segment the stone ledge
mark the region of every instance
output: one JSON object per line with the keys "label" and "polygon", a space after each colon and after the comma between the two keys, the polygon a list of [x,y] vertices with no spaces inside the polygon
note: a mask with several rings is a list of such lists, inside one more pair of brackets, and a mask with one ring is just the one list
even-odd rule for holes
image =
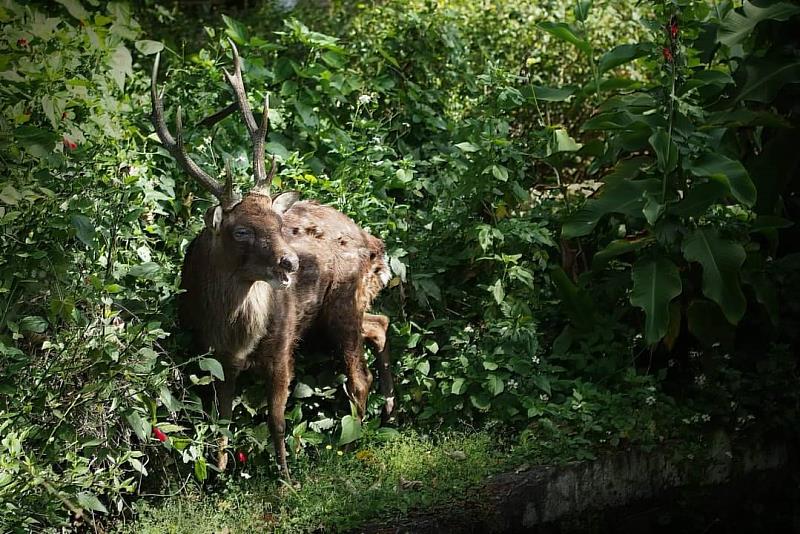
{"label": "stone ledge", "polygon": [[727,433],[718,432],[701,459],[675,461],[669,447],[649,452],[635,450],[612,453],[593,461],[574,462],[559,466],[537,466],[521,472],[510,472],[492,477],[463,502],[416,513],[390,524],[371,524],[357,531],[373,533],[429,533],[450,532],[467,533],[535,531],[541,526],[600,510],[612,509],[656,498],[678,488],[690,486],[711,486],[723,484],[757,473],[779,470],[788,466],[791,459],[789,441],[782,439],[760,442],[749,442],[733,445]]}

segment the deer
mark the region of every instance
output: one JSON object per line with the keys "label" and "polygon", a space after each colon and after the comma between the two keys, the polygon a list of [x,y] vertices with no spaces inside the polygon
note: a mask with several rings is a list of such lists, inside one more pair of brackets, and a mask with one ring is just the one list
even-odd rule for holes
{"label": "deer", "polygon": [[[186,172],[218,201],[204,213],[204,228],[188,246],[182,267],[178,311],[179,325],[192,333],[193,343],[199,352],[211,352],[222,365],[224,378],[216,389],[214,406],[219,420],[230,422],[237,378],[242,372],[260,372],[265,378],[269,426],[280,476],[290,481],[285,442],[285,411],[294,370],[295,347],[302,338],[325,338],[331,350],[342,355],[347,378],[346,393],[355,406],[359,418],[363,418],[373,377],[365,362],[364,341],[368,342],[377,353],[381,391],[386,401],[382,412],[386,421],[394,408],[394,393],[387,340],[388,317],[366,312],[390,278],[383,241],[362,229],[342,212],[312,200],[301,200],[296,190],[274,194],[270,188],[277,168],[274,154],[267,172],[264,146],[269,124],[269,97],[266,93],[260,123],[256,120],[243,82],[241,57],[232,40],[233,71],[222,70],[234,95],[235,103],[249,134],[252,147],[253,186],[244,195],[234,188],[230,164],[226,160],[224,185],[191,158],[184,139],[181,106],[177,106],[174,137],[165,121],[162,97],[158,90],[159,53],[155,57],[151,77],[152,122],[160,142]],[[220,438],[216,467],[223,472],[227,464],[227,438]],[[224,119],[225,109],[215,119]]]}

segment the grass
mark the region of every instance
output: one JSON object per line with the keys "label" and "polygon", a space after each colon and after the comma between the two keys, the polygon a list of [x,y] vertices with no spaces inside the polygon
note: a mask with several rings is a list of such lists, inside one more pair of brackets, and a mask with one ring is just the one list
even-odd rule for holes
{"label": "grass", "polygon": [[292,470],[298,487],[291,487],[279,481],[265,469],[256,470],[249,479],[241,478],[241,471],[231,473],[222,491],[212,494],[196,489],[179,496],[166,499],[156,506],[140,501],[136,506],[137,518],[135,522],[119,526],[122,533],[180,533],[245,532],[249,531],[306,532],[321,529],[328,531],[344,531],[371,521],[385,520],[418,509],[461,499],[490,474],[501,471],[509,466],[511,455],[507,447],[486,431],[450,432],[433,437],[408,431],[387,442],[367,442],[352,453],[322,448],[313,457],[298,458]]}

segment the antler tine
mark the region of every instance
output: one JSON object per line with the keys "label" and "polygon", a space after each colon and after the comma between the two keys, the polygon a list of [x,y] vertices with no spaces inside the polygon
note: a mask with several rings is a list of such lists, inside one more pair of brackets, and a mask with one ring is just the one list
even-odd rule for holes
{"label": "antler tine", "polygon": [[233,74],[223,69],[226,79],[233,90],[248,131],[250,135],[253,148],[254,187],[251,192],[269,195],[269,187],[274,171],[274,157],[273,160],[273,168],[268,177],[266,170],[264,150],[264,144],[268,128],[269,96],[265,94],[265,99],[261,125],[257,124],[248,100],[241,72],[241,60],[235,43],[229,38],[232,49],[234,64]]}
{"label": "antler tine", "polygon": [[189,156],[183,141],[182,122],[182,111],[179,105],[176,115],[176,137],[172,136],[164,118],[163,103],[158,93],[157,80],[160,61],[160,52],[155,59],[151,76],[152,121],[158,136],[164,146],[182,166],[189,175],[199,181],[203,187],[216,197],[224,207],[230,207],[237,199],[233,196],[226,195],[222,185],[197,165]]}

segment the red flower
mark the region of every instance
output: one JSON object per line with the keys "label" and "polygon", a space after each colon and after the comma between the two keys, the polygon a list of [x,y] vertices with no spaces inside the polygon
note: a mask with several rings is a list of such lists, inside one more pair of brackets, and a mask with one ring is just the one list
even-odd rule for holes
{"label": "red flower", "polygon": [[669,47],[665,47],[662,49],[662,53],[664,58],[668,63],[672,63],[674,59],[672,52]]}
{"label": "red flower", "polygon": [[63,138],[63,143],[64,147],[71,151],[77,149],[77,143],[65,135]]}
{"label": "red flower", "polygon": [[163,431],[156,427],[153,427],[153,434],[157,440],[158,439],[161,443],[167,441],[168,437]]}
{"label": "red flower", "polygon": [[244,464],[246,463],[248,458],[246,453],[242,451],[238,451],[236,454],[236,458],[239,463]]}
{"label": "red flower", "polygon": [[679,31],[679,27],[675,18],[673,18],[668,28],[669,33],[670,37],[674,40],[678,35]]}
{"label": "red flower", "polygon": [[27,47],[28,43],[28,40],[25,38],[20,38],[19,40],[18,38],[17,45],[20,47]]}

